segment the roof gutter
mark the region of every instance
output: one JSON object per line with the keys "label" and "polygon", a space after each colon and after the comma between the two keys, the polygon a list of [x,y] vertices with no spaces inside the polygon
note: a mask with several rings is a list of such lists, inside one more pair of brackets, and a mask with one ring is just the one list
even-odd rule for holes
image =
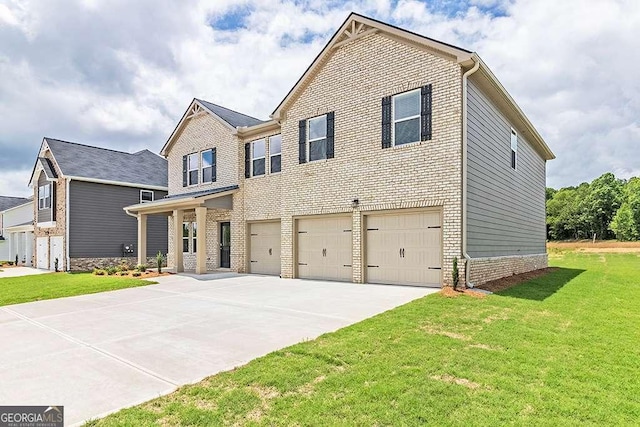
{"label": "roof gutter", "polygon": [[468,201],[467,190],[467,167],[468,158],[467,154],[468,136],[468,107],[467,103],[468,91],[468,78],[480,68],[480,60],[475,53],[470,58],[474,63],[473,67],[464,73],[462,77],[462,219],[462,253],[465,259],[465,285],[468,287],[474,287],[470,280],[471,263],[472,259],[467,252],[467,232],[468,212],[467,205]]}

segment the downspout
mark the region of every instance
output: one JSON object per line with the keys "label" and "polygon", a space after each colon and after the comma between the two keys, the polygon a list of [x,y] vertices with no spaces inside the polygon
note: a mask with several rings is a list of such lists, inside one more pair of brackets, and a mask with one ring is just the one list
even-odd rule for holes
{"label": "downspout", "polygon": [[465,286],[472,288],[473,284],[470,282],[471,258],[467,252],[467,172],[467,166],[468,124],[467,120],[468,112],[467,102],[468,88],[468,77],[477,71],[480,65],[480,60],[474,53],[470,59],[474,62],[474,66],[463,74],[462,79],[462,169],[462,253],[465,259]]}
{"label": "downspout", "polygon": [[69,230],[70,224],[70,186],[71,178],[67,178],[66,183],[65,220],[65,239],[66,261],[66,270],[70,272],[70,240],[69,238],[70,234]]}

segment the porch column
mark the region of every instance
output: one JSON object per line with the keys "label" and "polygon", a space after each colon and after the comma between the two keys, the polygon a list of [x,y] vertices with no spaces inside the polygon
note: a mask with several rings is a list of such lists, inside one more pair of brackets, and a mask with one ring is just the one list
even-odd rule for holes
{"label": "porch column", "polygon": [[174,260],[176,273],[184,272],[183,253],[183,220],[184,212],[181,210],[173,210],[174,231],[173,248],[174,256]]}
{"label": "porch column", "polygon": [[138,248],[138,265],[147,265],[147,215],[141,214],[137,214],[138,224],[138,240],[137,244]]}
{"label": "porch column", "polygon": [[196,246],[196,274],[204,274],[207,272],[206,259],[207,252],[206,241],[206,223],[207,207],[195,207],[196,217],[196,227],[197,231]]}

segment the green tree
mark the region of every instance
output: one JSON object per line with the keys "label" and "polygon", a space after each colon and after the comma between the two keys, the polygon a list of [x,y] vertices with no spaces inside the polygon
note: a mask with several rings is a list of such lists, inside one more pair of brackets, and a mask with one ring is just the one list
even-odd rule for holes
{"label": "green tree", "polygon": [[599,239],[603,239],[611,237],[610,224],[614,216],[622,204],[623,194],[624,182],[618,179],[611,173],[606,173],[595,179],[590,185],[589,191],[585,199],[583,199],[583,206],[581,210],[586,227],[591,233],[596,233]]}
{"label": "green tree", "polygon": [[618,240],[636,240],[640,239],[640,178],[636,178],[631,179],[626,185],[624,189],[623,196],[624,201],[616,213],[610,225],[610,229],[614,232]]}

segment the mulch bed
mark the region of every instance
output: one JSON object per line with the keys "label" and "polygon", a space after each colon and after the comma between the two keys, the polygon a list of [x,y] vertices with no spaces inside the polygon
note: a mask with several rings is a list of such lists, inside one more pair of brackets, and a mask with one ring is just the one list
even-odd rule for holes
{"label": "mulch bed", "polygon": [[447,298],[454,298],[462,295],[466,295],[475,298],[485,298],[487,295],[483,293],[475,291],[472,289],[463,289],[455,290],[451,286],[444,286],[440,292],[441,295]]}
{"label": "mulch bed", "polygon": [[524,273],[510,276],[491,281],[478,286],[477,288],[494,292],[502,291],[522,283],[545,275],[557,270],[557,267],[549,267]]}

